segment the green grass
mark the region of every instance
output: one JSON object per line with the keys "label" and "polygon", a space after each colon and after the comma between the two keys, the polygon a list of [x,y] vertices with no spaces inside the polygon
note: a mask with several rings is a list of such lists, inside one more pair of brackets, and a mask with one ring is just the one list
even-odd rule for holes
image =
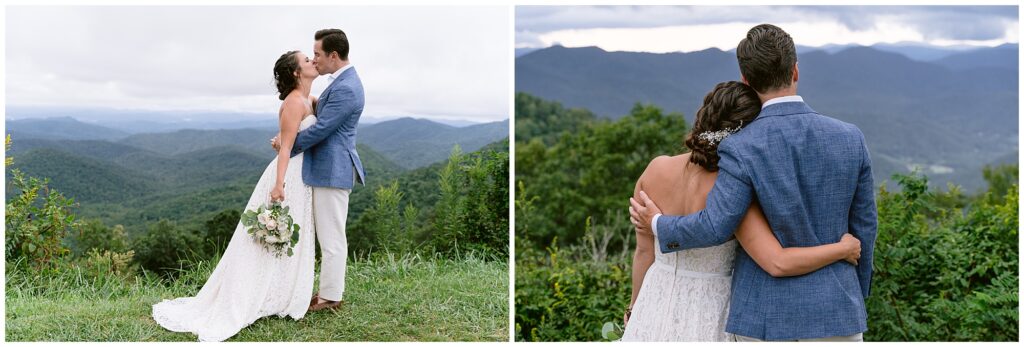
{"label": "green grass", "polygon": [[[349,262],[345,306],[337,311],[310,312],[300,321],[274,316],[260,319],[228,341],[508,341],[508,263],[469,258],[460,260],[433,259],[416,256],[402,256]],[[216,263],[208,261],[199,263],[171,283],[150,275],[125,279],[110,275],[90,277],[85,270],[75,267],[55,275],[41,275],[15,270],[9,263],[6,281],[6,341],[196,341],[195,335],[164,330],[150,318],[151,305],[163,299],[195,295]]]}

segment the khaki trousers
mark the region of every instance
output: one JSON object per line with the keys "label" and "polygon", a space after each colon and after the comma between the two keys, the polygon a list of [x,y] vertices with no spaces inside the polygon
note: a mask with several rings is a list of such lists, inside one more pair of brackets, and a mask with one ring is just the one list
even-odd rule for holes
{"label": "khaki trousers", "polygon": [[322,255],[320,272],[319,295],[323,299],[333,301],[342,301],[345,289],[347,250],[346,225],[349,201],[350,189],[341,189],[325,187],[313,187],[313,214],[316,236]]}

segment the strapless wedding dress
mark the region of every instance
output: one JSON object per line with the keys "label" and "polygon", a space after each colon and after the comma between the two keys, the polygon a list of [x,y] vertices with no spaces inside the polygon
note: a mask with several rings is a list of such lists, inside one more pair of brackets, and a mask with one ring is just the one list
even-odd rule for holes
{"label": "strapless wedding dress", "polygon": [[[281,317],[289,316],[296,320],[301,319],[307,311],[314,284],[314,226],[312,212],[312,190],[304,184],[301,177],[303,153],[290,158],[285,177],[285,199],[283,204],[288,207],[294,222],[300,225],[300,237],[292,256],[275,257],[252,239],[242,224],[238,224],[231,239],[218,264],[203,287],[195,296],[165,300],[152,306],[153,320],[170,331],[195,333],[201,341],[224,341],[260,318],[273,315]],[[244,209],[251,210],[268,203],[277,175],[277,158],[266,167]],[[308,116],[300,124],[300,131],[316,123],[315,116]]]}

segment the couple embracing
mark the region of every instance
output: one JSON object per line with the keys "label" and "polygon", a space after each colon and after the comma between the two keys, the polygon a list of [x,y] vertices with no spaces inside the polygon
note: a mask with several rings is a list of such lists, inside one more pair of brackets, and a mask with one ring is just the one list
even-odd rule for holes
{"label": "couple embracing", "polygon": [[[347,255],[346,224],[349,195],[356,182],[364,183],[365,175],[355,145],[356,129],[364,104],[363,88],[359,76],[348,60],[349,44],[346,34],[340,29],[324,29],[315,33],[312,59],[299,51],[287,51],[275,63],[273,71],[281,106],[279,112],[280,132],[270,142],[278,154],[262,174],[246,206],[249,211],[276,201],[288,207],[291,218],[299,227],[299,237],[289,256],[275,256],[249,234],[245,225],[240,221],[215,269],[196,296],[167,300],[153,305],[152,316],[157,323],[170,331],[194,333],[201,341],[223,341],[260,318],[273,315],[301,319],[309,311],[336,309],[343,304]],[[315,256],[314,237],[318,241],[322,255],[319,291],[313,294]],[[326,74],[331,83],[318,98],[309,95],[313,79]]]}
{"label": "couple embracing", "polygon": [[623,341],[862,341],[867,327],[865,300],[870,291],[874,243],[878,230],[870,159],[862,132],[855,126],[816,113],[796,93],[799,72],[794,42],[783,29],[764,23],[749,30],[736,51],[743,82],[720,82],[705,98],[686,143],[690,153],[654,158],[638,181],[629,211],[638,237],[634,259],[632,300],[626,311]]}

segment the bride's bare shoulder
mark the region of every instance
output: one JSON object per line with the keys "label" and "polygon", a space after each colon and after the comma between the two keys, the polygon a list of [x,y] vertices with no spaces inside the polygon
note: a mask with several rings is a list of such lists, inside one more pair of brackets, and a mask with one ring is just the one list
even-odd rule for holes
{"label": "bride's bare shoulder", "polygon": [[672,156],[664,155],[656,157],[651,160],[639,179],[638,182],[647,181],[660,181],[673,174],[679,172],[688,160],[688,154]]}
{"label": "bride's bare shoulder", "polygon": [[689,160],[689,153],[674,156],[662,155],[651,160],[647,167],[647,171],[653,173],[668,171],[673,171],[677,170]]}
{"label": "bride's bare shoulder", "polygon": [[280,110],[282,114],[295,112],[304,113],[306,106],[305,102],[302,97],[299,93],[291,93],[283,100],[281,105]]}

